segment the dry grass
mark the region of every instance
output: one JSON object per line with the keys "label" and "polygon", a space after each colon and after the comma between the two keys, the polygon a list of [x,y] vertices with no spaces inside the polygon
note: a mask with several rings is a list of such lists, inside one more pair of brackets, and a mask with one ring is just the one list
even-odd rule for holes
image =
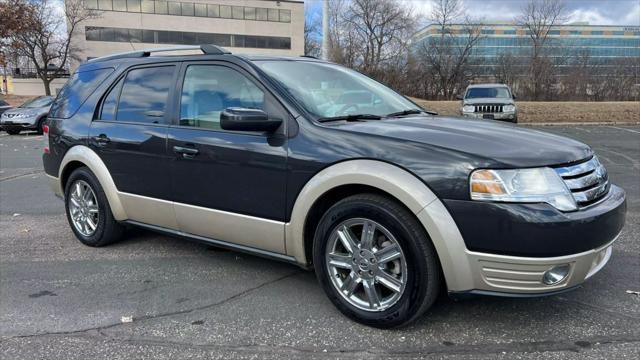
{"label": "dry grass", "polygon": [[0,95],[0,100],[4,100],[12,106],[17,106],[35,97],[36,96],[28,96],[8,95]]}
{"label": "dry grass", "polygon": [[[640,102],[516,102],[519,109],[519,123],[548,123],[585,122],[640,123]],[[429,101],[418,99],[412,99],[422,106],[430,110],[436,111],[441,115],[452,115],[459,116],[460,112],[460,101]]]}

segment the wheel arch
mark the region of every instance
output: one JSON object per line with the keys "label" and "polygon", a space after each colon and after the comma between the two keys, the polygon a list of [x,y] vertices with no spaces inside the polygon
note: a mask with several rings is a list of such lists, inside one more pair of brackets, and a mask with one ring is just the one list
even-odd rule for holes
{"label": "wheel arch", "polygon": [[58,179],[62,193],[64,194],[64,190],[69,177],[74,170],[83,166],[88,167],[98,180],[106,196],[115,219],[119,221],[124,220],[128,218],[119,196],[114,182],[105,164],[95,152],[88,147],[83,145],[77,145],[70,148],[66,153],[61,162]]}
{"label": "wheel arch", "polygon": [[318,212],[330,206],[322,201],[344,198],[355,193],[374,192],[388,196],[396,200],[414,214],[427,233],[435,247],[449,291],[467,289],[472,278],[467,264],[466,247],[459,231],[453,219],[444,205],[425,183],[409,172],[397,166],[381,161],[363,159],[346,161],[329,166],[309,180],[297,197],[290,220],[285,227],[285,241],[287,254],[294,257],[298,263],[306,267],[310,265],[310,253],[313,242],[313,221],[317,221]]}

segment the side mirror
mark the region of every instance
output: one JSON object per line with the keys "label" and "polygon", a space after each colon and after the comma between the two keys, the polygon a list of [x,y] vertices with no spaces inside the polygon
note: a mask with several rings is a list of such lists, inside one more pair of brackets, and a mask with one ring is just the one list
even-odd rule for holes
{"label": "side mirror", "polygon": [[456,98],[458,100],[463,100],[463,96],[461,95],[457,95]]}
{"label": "side mirror", "polygon": [[512,94],[512,97],[514,100],[517,99],[516,95],[514,94]]}
{"label": "side mirror", "polygon": [[227,108],[220,114],[220,122],[221,128],[225,130],[244,131],[262,131],[271,132],[276,130],[282,123],[282,119],[269,119],[267,114],[263,111],[258,109],[240,108]]}

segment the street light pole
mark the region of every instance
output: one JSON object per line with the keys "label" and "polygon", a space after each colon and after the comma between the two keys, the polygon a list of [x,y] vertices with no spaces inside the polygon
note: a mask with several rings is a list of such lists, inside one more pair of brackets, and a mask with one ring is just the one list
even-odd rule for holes
{"label": "street light pole", "polygon": [[329,50],[329,0],[323,0],[323,7],[322,30],[322,56],[323,60],[328,60],[329,56],[328,52]]}

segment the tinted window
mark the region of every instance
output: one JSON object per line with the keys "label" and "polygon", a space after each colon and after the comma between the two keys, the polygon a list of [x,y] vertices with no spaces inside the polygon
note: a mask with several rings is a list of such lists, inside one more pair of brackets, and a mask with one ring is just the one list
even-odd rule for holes
{"label": "tinted window", "polygon": [[87,98],[104,80],[107,76],[113,72],[113,68],[105,68],[76,72],[69,80],[60,92],[50,111],[51,117],[58,118],[68,118],[73,115]]}
{"label": "tinted window", "polygon": [[0,106],[8,106],[10,105],[6,102],[2,100],[0,100]]}
{"label": "tinted window", "polygon": [[127,75],[124,82],[118,105],[116,119],[122,121],[128,121],[148,123],[162,123],[166,106],[169,90],[172,84],[174,70],[174,66],[159,67],[136,69],[130,71]]}
{"label": "tinted window", "polygon": [[216,129],[220,129],[220,115],[223,110],[230,107],[236,107],[260,109],[264,109],[264,93],[253,82],[237,71],[226,67],[210,65],[192,65],[187,68],[183,85],[181,101],[180,125]]}
{"label": "tinted window", "polygon": [[117,103],[120,92],[122,86],[123,80],[121,79],[112,89],[107,96],[103,102],[103,103],[99,118],[103,120],[115,120],[115,115],[117,107]]}
{"label": "tinted window", "polygon": [[466,98],[510,98],[511,96],[507,88],[501,87],[496,88],[472,88],[467,91]]}

